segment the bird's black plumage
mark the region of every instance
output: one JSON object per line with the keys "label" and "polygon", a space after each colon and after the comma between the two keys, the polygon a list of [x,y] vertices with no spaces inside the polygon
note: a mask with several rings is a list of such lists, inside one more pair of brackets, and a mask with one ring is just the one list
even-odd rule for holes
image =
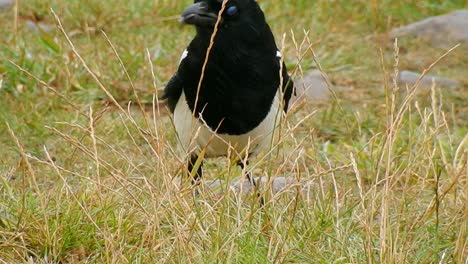
{"label": "bird's black plumage", "polygon": [[273,35],[257,2],[253,0],[228,0],[211,49],[209,55],[201,86],[197,97],[198,86],[210,41],[219,11],[222,5],[222,0],[196,0],[195,4],[186,9],[182,15],[182,22],[195,25],[197,31],[196,35],[187,48],[186,56],[182,58],[178,69],[165,88],[163,98],[168,100],[169,109],[174,112],[181,98],[185,98],[188,107],[195,117],[203,119],[210,129],[220,135],[247,135],[263,122],[271,110],[279,89],[282,89],[283,108],[286,112],[293,90],[293,84],[281,59]]}

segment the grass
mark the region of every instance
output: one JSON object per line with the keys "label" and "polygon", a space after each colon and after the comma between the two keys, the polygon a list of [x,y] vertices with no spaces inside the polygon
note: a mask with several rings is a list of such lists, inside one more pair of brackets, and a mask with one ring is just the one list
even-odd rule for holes
{"label": "grass", "polygon": [[[413,88],[414,92],[393,83],[394,69],[408,69],[421,72],[447,52],[415,39],[401,39],[396,49],[392,39],[372,37],[397,26],[468,6],[465,1],[260,1],[279,43],[284,35],[284,56],[290,70],[298,66],[296,78],[319,63],[337,88],[337,97],[326,103],[309,102],[298,106],[284,119],[281,141],[272,153],[253,159],[251,168],[256,175],[286,176],[306,185],[309,191],[299,192],[296,185],[278,194],[266,193],[267,205],[260,209],[255,200],[229,192],[227,184],[240,176],[240,172],[223,159],[207,160],[206,169],[208,179],[227,179],[219,194],[204,190],[195,200],[186,184],[178,185],[177,176],[185,161],[174,152],[175,137],[170,118],[163,110],[159,113],[154,98],[177,67],[178,58],[193,35],[193,28],[179,26],[177,16],[190,1],[141,0],[133,1],[31,1],[18,1],[18,7],[1,11],[0,83],[0,261],[6,263],[103,263],[148,262],[199,263],[467,263],[466,221],[468,112],[466,102],[468,55],[462,47],[449,53],[429,72],[460,80],[465,87],[455,90]],[[27,25],[28,20],[56,26],[50,7],[54,10],[76,49],[76,54],[60,30],[34,32]],[[123,109],[116,107],[106,92],[110,93]],[[306,47],[311,43],[317,59]],[[91,75],[78,55],[95,75]]]}

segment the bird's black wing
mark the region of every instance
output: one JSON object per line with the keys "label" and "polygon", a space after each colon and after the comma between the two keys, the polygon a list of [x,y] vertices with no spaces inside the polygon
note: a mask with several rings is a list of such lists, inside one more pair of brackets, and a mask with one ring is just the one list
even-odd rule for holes
{"label": "bird's black wing", "polygon": [[164,89],[164,92],[160,99],[164,100],[167,99],[168,101],[168,106],[171,112],[173,113],[175,109],[177,103],[179,99],[183,89],[183,84],[182,80],[177,72],[176,72],[169,81]]}
{"label": "bird's black wing", "polygon": [[282,80],[283,78],[282,84],[282,88],[284,104],[284,112],[287,112],[289,104],[289,102],[291,98],[293,93],[295,94],[295,89],[293,81],[290,77],[287,71],[285,63],[283,61],[282,70]]}

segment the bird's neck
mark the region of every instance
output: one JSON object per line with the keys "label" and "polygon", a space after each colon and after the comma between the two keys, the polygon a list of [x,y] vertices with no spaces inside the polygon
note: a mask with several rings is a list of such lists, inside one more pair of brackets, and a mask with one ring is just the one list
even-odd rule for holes
{"label": "bird's neck", "polygon": [[[277,48],[274,37],[267,24],[266,28],[255,32],[241,32],[237,34],[228,34],[222,31],[218,31],[211,49],[210,53],[213,52],[223,54],[230,52],[241,52],[246,54],[276,54]],[[196,36],[193,41],[193,46],[197,48],[199,53],[206,54],[207,49],[209,48],[213,32],[205,29],[199,29]]]}

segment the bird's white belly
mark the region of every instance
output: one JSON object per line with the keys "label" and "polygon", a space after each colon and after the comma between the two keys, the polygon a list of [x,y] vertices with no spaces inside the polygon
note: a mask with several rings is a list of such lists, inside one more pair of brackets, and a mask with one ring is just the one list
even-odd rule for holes
{"label": "bird's white belly", "polygon": [[281,112],[279,106],[278,93],[276,96],[268,114],[258,126],[245,134],[239,135],[215,134],[209,127],[200,120],[194,117],[188,106],[184,93],[183,91],[174,110],[174,121],[175,127],[178,137],[179,146],[185,154],[190,153],[198,154],[205,148],[205,157],[227,156],[229,152],[236,156],[247,153],[255,153],[271,144],[275,128],[279,121]]}

